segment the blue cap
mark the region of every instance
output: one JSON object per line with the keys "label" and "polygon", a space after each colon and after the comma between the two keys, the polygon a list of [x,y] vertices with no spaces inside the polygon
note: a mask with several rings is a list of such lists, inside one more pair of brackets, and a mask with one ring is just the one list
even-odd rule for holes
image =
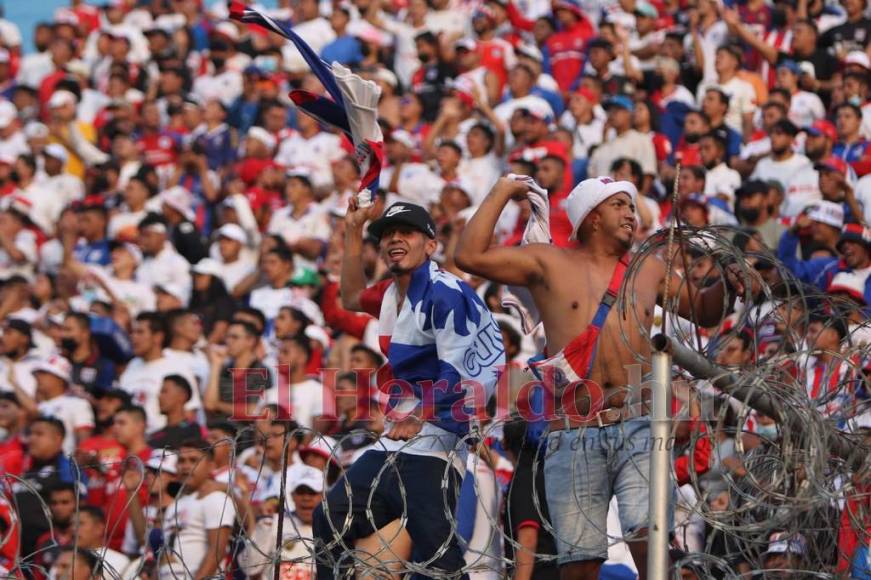
{"label": "blue cap", "polygon": [[620,107],[630,112],[634,112],[634,102],[628,95],[619,94],[611,97],[605,101],[604,106],[607,109],[613,107]]}
{"label": "blue cap", "polygon": [[798,63],[793,60],[788,59],[783,61],[777,65],[777,70],[784,68],[790,70],[793,74],[800,75],[801,73],[801,69],[798,64]]}

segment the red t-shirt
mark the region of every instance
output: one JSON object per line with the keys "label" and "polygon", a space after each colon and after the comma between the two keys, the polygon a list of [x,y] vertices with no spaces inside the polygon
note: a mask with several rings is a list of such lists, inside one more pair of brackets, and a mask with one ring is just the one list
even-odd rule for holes
{"label": "red t-shirt", "polygon": [[0,473],[4,473],[11,476],[20,476],[23,472],[24,447],[20,437],[16,435],[6,441],[0,443]]}

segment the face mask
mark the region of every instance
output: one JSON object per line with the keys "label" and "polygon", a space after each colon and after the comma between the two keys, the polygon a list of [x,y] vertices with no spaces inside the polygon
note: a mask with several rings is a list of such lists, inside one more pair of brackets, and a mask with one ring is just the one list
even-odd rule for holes
{"label": "face mask", "polygon": [[691,133],[686,133],[685,136],[685,141],[690,144],[694,144],[698,142],[701,138],[701,134]]}
{"label": "face mask", "polygon": [[757,208],[741,208],[738,213],[740,218],[745,222],[750,223],[755,223],[759,218],[761,211]]}
{"label": "face mask", "polygon": [[222,58],[214,57],[210,59],[212,63],[216,69],[222,69],[226,61],[226,59]]}
{"label": "face mask", "polygon": [[777,428],[777,424],[772,424],[768,425],[757,425],[755,432],[759,436],[766,439],[771,440],[776,440],[778,435]]}
{"label": "face mask", "polygon": [[418,53],[418,58],[422,64],[424,64],[428,63],[431,59],[429,54],[423,53]]}
{"label": "face mask", "polygon": [[855,95],[848,98],[848,103],[856,106],[860,106],[862,105],[862,101],[860,96],[856,95]]}
{"label": "face mask", "polygon": [[62,338],[60,342],[61,349],[67,352],[73,353],[78,347],[78,343],[75,339],[71,338]]}

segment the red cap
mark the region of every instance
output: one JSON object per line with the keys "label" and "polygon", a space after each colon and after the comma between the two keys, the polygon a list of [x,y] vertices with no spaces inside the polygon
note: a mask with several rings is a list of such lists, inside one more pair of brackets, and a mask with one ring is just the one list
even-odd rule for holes
{"label": "red cap", "polygon": [[838,172],[846,176],[848,172],[848,164],[842,159],[835,156],[830,156],[816,165],[816,169],[827,169]]}
{"label": "red cap", "polygon": [[576,92],[578,95],[583,97],[593,104],[598,104],[599,100],[596,94],[590,88],[586,86],[581,86]]}
{"label": "red cap", "polygon": [[814,122],[806,131],[810,134],[818,136],[823,135],[828,137],[833,141],[837,141],[837,130],[833,123],[825,119],[821,119]]}

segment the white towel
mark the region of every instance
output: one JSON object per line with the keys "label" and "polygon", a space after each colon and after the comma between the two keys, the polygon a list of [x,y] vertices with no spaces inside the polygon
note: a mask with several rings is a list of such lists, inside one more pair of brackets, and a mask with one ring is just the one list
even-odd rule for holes
{"label": "white towel", "polygon": [[[528,198],[531,205],[531,214],[527,224],[521,241],[521,245],[533,243],[552,243],[549,220],[550,209],[549,204],[548,192],[534,181],[532,177],[514,174],[507,174],[508,178],[524,182],[529,188]],[[504,290],[501,302],[503,307],[515,310],[520,318],[523,331],[527,335],[533,333],[541,322],[540,314],[527,287],[509,286]]]}

